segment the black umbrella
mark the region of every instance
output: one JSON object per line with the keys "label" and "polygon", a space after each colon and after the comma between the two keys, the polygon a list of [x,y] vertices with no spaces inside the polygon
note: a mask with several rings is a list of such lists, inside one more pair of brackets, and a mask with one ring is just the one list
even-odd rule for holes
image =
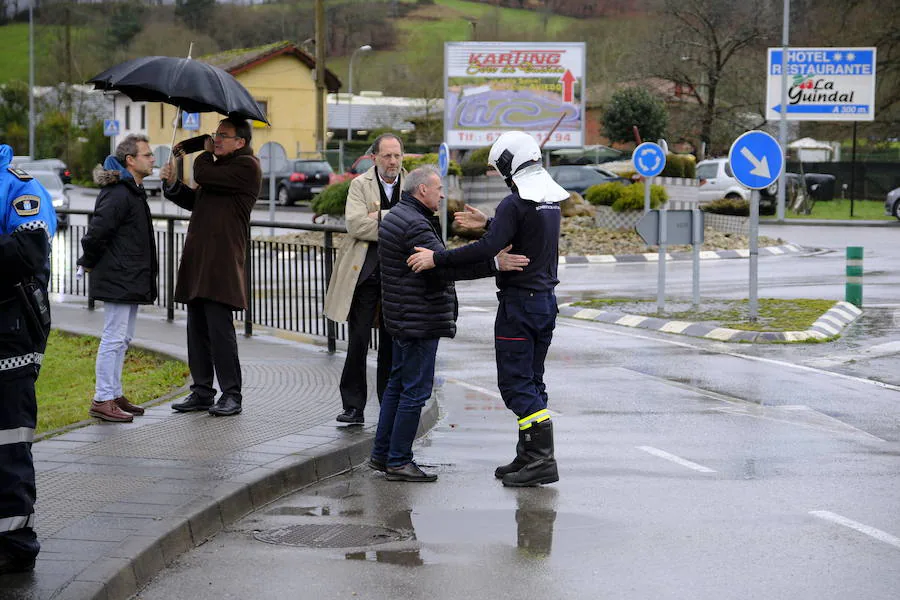
{"label": "black umbrella", "polygon": [[134,59],[121,63],[93,77],[89,82],[94,84],[97,90],[117,90],[135,101],[163,102],[174,105],[188,112],[216,112],[230,116],[251,119],[268,123],[266,116],[248,91],[232,75],[217,67],[189,58],[153,56]]}

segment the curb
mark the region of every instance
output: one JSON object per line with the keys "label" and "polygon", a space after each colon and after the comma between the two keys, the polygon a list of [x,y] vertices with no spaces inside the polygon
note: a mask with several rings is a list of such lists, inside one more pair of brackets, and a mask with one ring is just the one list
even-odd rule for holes
{"label": "curb", "polygon": [[840,301],[818,318],[809,329],[802,331],[762,332],[731,329],[708,324],[683,321],[671,321],[659,318],[634,315],[618,312],[576,307],[569,304],[560,305],[559,309],[562,316],[579,319],[685,335],[725,342],[774,343],[778,342],[789,343],[811,341],[825,341],[839,336],[845,327],[862,315],[863,311],[857,307],[844,301]]}
{"label": "curb", "polygon": [[[653,253],[610,255],[560,256],[557,264],[564,265],[600,264],[613,263],[647,263],[659,261],[659,252]],[[749,249],[737,249],[733,250],[703,251],[699,253],[699,260],[733,259],[749,258],[750,254]],[[793,244],[765,247],[758,249],[759,256],[777,256],[789,254],[796,254],[813,251],[811,249]],[[666,261],[679,261],[692,260],[693,252],[674,252],[666,254]]]}
{"label": "curb", "polygon": [[[354,442],[336,442],[325,452],[314,455],[298,452],[223,482],[169,516],[125,540],[109,555],[92,563],[55,595],[55,599],[88,600],[125,600],[135,595],[155,576],[183,554],[204,543],[236,521],[282,497],[331,477],[362,467],[370,455],[374,426],[359,428]],[[437,401],[432,396],[423,410],[417,438],[431,429],[439,419],[440,411]]]}

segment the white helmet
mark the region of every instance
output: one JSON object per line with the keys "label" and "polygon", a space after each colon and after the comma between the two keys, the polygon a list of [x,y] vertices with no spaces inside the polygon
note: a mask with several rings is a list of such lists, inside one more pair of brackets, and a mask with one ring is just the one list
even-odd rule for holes
{"label": "white helmet", "polygon": [[558,202],[568,198],[570,194],[557,184],[542,166],[542,154],[539,146],[533,137],[521,131],[510,131],[502,134],[492,146],[489,155],[488,164],[498,170],[511,188],[515,185],[521,198],[537,202]]}

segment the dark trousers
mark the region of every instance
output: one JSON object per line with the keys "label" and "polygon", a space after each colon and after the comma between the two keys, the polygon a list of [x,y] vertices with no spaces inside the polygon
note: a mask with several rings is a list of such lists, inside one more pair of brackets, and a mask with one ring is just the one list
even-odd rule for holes
{"label": "dark trousers", "polygon": [[379,418],[371,457],[385,461],[389,467],[399,467],[413,460],[412,447],[420,419],[421,410],[432,393],[436,355],[439,338],[424,339],[393,339],[393,363],[389,381],[382,399]]}
{"label": "dark trousers", "polygon": [[205,299],[197,299],[187,303],[187,342],[189,367],[193,381],[190,390],[200,398],[209,399],[215,397],[214,374],[218,381],[223,395],[232,396],[239,404],[242,400],[241,388],[242,379],[235,331],[233,323],[233,312],[231,306]]}
{"label": "dark trousers", "polygon": [[367,400],[366,358],[372,329],[377,317],[378,322],[379,338],[376,377],[376,386],[377,398],[381,401],[390,375],[392,362],[392,338],[385,328],[380,313],[381,288],[379,277],[370,277],[356,287],[348,316],[348,348],[339,386],[344,410],[353,409],[364,410]]}
{"label": "dark trousers", "polygon": [[545,359],[551,342],[558,309],[555,294],[548,292],[532,292],[525,290],[505,290],[498,293],[499,304],[495,324],[495,349],[499,388],[505,405],[521,419],[547,407],[548,398],[543,378]]}
{"label": "dark trousers", "polygon": [[36,556],[40,549],[33,527],[36,493],[35,474],[31,449],[36,422],[37,406],[35,394],[36,368],[18,369],[16,375],[0,374],[0,554],[8,554],[25,559]]}

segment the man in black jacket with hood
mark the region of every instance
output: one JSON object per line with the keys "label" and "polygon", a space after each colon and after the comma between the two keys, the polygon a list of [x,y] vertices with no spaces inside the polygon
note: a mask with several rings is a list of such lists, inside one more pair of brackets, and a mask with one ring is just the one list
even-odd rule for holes
{"label": "man in black jacket with hood", "polygon": [[502,249],[496,257],[456,268],[445,268],[419,273],[413,272],[405,263],[416,247],[443,250],[439,221],[435,214],[443,195],[440,175],[433,166],[423,166],[411,172],[404,181],[401,199],[383,219],[379,231],[378,247],[382,277],[382,307],[385,326],[393,339],[392,368],[382,402],[370,463],[373,469],[385,472],[387,480],[417,482],[435,481],[438,476],[422,471],[413,461],[412,447],[422,408],[431,395],[438,342],[441,337],[455,337],[458,306],[453,280],[484,278],[500,270],[521,270],[528,262],[527,257],[507,254],[508,248]]}
{"label": "man in black jacket with hood", "polygon": [[134,415],[143,415],[144,409],[131,403],[124,395],[121,378],[125,354],[134,334],[138,304],[153,304],[157,297],[158,262],[151,216],[142,180],[152,172],[154,158],[146,136],[134,134],[128,136],[117,146],[115,155],[107,158],[102,167],[98,164],[93,173],[94,179],[101,187],[87,232],[81,242],[84,253],[76,263],[90,274],[90,297],[104,302],[104,325],[96,361],[96,390],[88,415],[107,421],[116,422],[131,422]]}

